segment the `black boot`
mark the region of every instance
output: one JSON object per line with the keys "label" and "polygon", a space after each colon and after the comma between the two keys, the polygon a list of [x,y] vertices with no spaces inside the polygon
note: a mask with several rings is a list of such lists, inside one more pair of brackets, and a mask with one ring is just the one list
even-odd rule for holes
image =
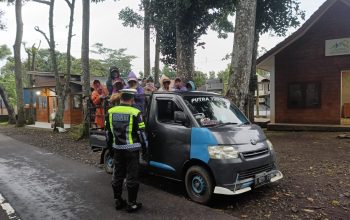
{"label": "black boot", "polygon": [[126,200],[125,200],[121,198],[119,199],[115,199],[115,206],[116,210],[120,210],[124,208],[127,204]]}
{"label": "black boot", "polygon": [[142,207],[142,203],[132,202],[133,203],[128,203],[126,210],[128,212],[134,212],[138,210]]}

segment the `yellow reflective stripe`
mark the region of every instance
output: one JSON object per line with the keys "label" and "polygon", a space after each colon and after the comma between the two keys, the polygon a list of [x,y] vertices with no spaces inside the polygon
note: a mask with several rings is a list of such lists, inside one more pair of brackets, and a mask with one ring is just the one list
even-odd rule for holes
{"label": "yellow reflective stripe", "polygon": [[129,124],[129,135],[128,133],[129,139],[129,144],[133,144],[132,134],[133,124],[133,117],[130,117]]}
{"label": "yellow reflective stripe", "polygon": [[109,125],[112,134],[113,136],[113,143],[115,143],[115,135],[113,129],[112,119],[113,117],[112,116],[114,115],[110,114],[109,115],[109,123],[110,127]]}
{"label": "yellow reflective stripe", "polygon": [[142,122],[138,124],[138,127],[141,129],[145,128],[145,126],[144,122]]}

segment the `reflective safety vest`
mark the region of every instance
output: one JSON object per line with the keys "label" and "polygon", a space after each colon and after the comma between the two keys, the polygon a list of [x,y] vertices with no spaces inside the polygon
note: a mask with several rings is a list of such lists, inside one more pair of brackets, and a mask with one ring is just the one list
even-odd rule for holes
{"label": "reflective safety vest", "polygon": [[147,141],[146,137],[144,133],[145,125],[142,115],[141,111],[131,106],[122,104],[112,108],[108,110],[108,115],[106,118],[106,127],[108,131],[109,135],[109,140],[112,135],[112,147],[119,150],[139,150],[142,146]]}

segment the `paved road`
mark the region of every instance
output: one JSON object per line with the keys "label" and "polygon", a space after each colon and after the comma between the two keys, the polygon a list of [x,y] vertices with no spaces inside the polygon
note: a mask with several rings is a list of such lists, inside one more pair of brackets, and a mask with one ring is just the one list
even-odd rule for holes
{"label": "paved road", "polygon": [[[167,219],[236,219],[224,213],[208,207],[199,205],[182,198],[143,184],[141,185],[140,190],[139,199],[144,205],[143,209],[138,213],[132,214],[128,214],[123,211],[115,212],[112,196],[112,191],[110,185],[111,176],[96,168],[79,163],[57,155],[46,152],[41,149],[15,140],[0,134],[0,192],[8,201],[23,220],[50,219]],[[0,207],[0,219],[2,219],[3,212]]]}

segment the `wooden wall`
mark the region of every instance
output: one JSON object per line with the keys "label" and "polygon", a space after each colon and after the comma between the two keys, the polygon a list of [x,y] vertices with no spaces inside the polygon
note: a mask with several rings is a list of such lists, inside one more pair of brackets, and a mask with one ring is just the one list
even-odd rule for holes
{"label": "wooden wall", "polygon": [[[346,70],[350,70],[350,55],[327,57],[325,55],[325,42],[326,40],[350,37],[350,7],[339,1],[319,20],[314,25],[305,35],[276,55],[276,116],[276,123],[301,123],[324,124],[340,124],[341,108],[341,71]],[[297,83],[300,82],[321,82],[321,107],[312,109],[292,109],[288,108],[288,87],[289,83]]]}

